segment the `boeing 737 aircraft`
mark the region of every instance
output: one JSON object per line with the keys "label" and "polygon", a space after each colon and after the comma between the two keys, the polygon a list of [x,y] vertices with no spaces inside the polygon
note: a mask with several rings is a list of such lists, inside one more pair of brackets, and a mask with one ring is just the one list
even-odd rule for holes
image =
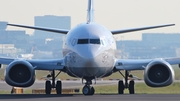
{"label": "boeing 737 aircraft", "polygon": [[[56,77],[62,72],[64,72],[73,77],[82,78],[82,81],[85,80],[85,85],[82,91],[84,95],[92,95],[95,93],[95,89],[92,86],[92,80],[96,80],[97,78],[101,78],[106,77],[110,75],[115,72],[119,72],[124,76],[124,81],[120,80],[118,83],[118,93],[123,94],[125,89],[129,89],[130,94],[135,94],[134,87],[134,80],[128,82],[128,77],[130,76],[129,72],[135,70],[144,70],[144,78],[145,82],[148,86],[155,87],[162,87],[167,86],[173,83],[174,79],[174,71],[171,65],[180,64],[180,58],[174,58],[142,59],[119,59],[115,57],[116,46],[116,42],[113,37],[113,35],[131,32],[150,29],[158,28],[162,27],[173,26],[174,24],[161,25],[138,28],[127,29],[121,30],[116,30],[110,31],[103,26],[94,22],[94,11],[93,0],[88,0],[87,22],[79,24],[71,30],[58,29],[52,28],[48,28],[36,26],[30,26],[14,24],[8,24],[6,25],[26,28],[39,30],[53,32],[61,34],[65,34],[67,37],[65,43],[63,47],[63,59],[45,60],[42,59],[38,60],[33,59],[31,60],[25,59],[21,59],[15,58],[17,59],[7,58],[0,58],[0,64],[6,64],[8,65],[6,69],[5,75],[5,79],[6,83],[12,86],[21,87],[28,87],[32,85],[35,81],[35,70],[44,70],[51,71],[52,80],[47,80],[45,84],[45,88],[46,94],[50,94],[52,88],[56,88],[57,94],[61,94],[62,88],[62,84],[60,80],[56,81]],[[56,70],[60,71],[59,72],[56,76],[55,71]],[[125,71],[124,75],[120,72]]]}

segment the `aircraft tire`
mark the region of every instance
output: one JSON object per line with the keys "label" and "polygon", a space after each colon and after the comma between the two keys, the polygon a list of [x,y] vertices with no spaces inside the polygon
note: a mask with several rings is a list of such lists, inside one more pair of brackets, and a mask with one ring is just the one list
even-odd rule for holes
{"label": "aircraft tire", "polygon": [[91,93],[91,87],[89,85],[85,85],[82,90],[82,91],[84,95],[90,95]]}
{"label": "aircraft tire", "polygon": [[134,80],[131,80],[129,84],[129,94],[134,94],[135,93],[134,88],[134,84],[135,84]]}
{"label": "aircraft tire", "polygon": [[51,82],[50,81],[46,81],[45,88],[45,93],[47,94],[51,94]]}
{"label": "aircraft tire", "polygon": [[124,94],[124,84],[122,80],[121,79],[118,83],[118,94]]}
{"label": "aircraft tire", "polygon": [[62,92],[62,82],[61,81],[57,81],[56,84],[56,92],[57,94],[61,94]]}
{"label": "aircraft tire", "polygon": [[91,92],[90,95],[94,95],[95,91],[94,87],[93,86],[90,88]]}

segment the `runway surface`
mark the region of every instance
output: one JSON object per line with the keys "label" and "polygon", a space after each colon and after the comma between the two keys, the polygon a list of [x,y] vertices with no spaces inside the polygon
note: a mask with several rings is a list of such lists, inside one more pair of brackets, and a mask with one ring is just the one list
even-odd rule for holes
{"label": "runway surface", "polygon": [[14,95],[6,94],[8,95],[0,95],[0,100],[13,101],[180,101],[180,97],[179,95],[169,94],[164,94],[166,95],[160,94],[139,94],[129,95],[131,94],[123,95],[116,95],[106,94],[89,96],[79,95],[74,95],[70,94],[66,95],[54,95],[36,94],[37,95],[32,94],[28,94]]}

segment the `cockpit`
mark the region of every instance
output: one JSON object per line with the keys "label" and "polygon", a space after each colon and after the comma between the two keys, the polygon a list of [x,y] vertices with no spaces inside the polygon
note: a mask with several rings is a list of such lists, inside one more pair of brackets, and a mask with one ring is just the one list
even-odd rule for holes
{"label": "cockpit", "polygon": [[78,39],[77,45],[78,44],[100,44],[104,45],[102,40],[98,39]]}
{"label": "cockpit", "polygon": [[83,38],[85,39],[73,39],[71,42],[71,43],[73,46],[78,45],[92,44],[93,45],[100,45],[105,46],[106,44],[105,40],[104,39],[100,39],[96,38],[98,39],[92,38],[94,39]]}

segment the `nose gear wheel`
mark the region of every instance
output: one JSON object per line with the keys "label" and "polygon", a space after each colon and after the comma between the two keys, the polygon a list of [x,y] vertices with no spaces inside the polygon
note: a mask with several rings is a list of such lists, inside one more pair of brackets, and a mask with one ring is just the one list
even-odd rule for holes
{"label": "nose gear wheel", "polygon": [[[86,80],[85,86],[83,87],[82,91],[84,95],[94,95],[95,91],[94,87],[89,85],[93,84],[92,83],[92,79],[94,78],[85,78]],[[83,79],[84,79],[84,78],[83,77]]]}

